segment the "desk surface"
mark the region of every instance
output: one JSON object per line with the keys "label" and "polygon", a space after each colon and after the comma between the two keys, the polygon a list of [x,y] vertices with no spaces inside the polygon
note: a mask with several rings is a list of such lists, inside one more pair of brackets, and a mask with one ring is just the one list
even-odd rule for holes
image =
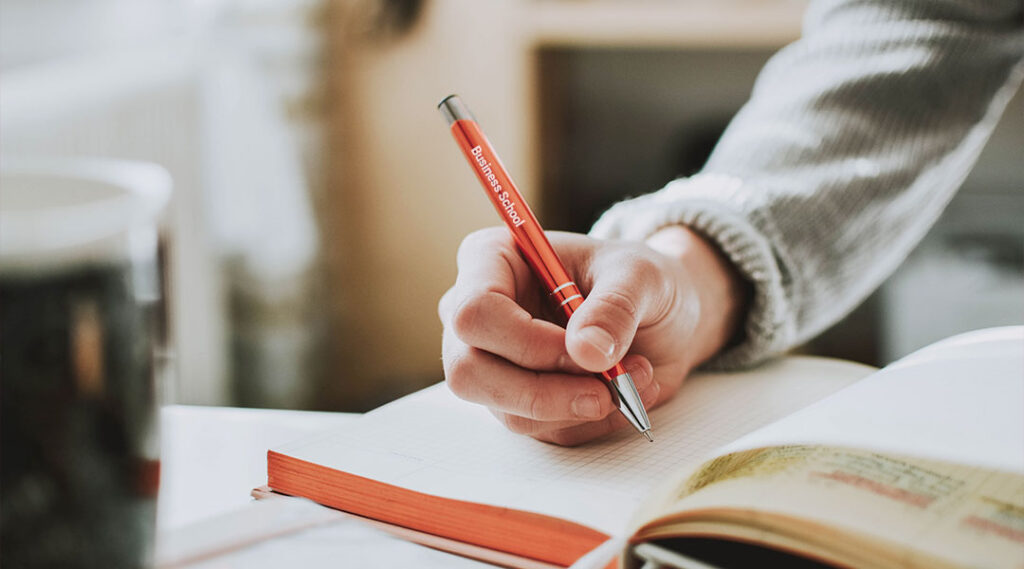
{"label": "desk surface", "polygon": [[340,426],[359,416],[354,414],[191,406],[164,406],[161,415],[161,480],[158,505],[158,529],[162,531],[176,529],[246,505],[252,501],[250,489],[266,484],[266,452],[268,448],[318,432]]}
{"label": "desk surface", "polygon": [[[343,566],[384,568],[400,566],[477,569],[490,566],[400,540],[345,515],[317,507],[323,514],[303,529],[294,529],[296,514],[308,518],[312,506],[269,507],[253,501],[248,491],[266,483],[266,452],[268,448],[347,423],[359,416],[351,414],[188,406],[166,406],[161,413],[161,484],[158,502],[158,567],[185,567],[192,569],[219,567],[274,568],[297,566],[310,568]],[[267,534],[267,527],[294,528],[286,534],[252,540],[243,547],[219,547],[217,541],[246,542],[239,538],[240,526],[256,527],[254,535]],[[196,557],[188,551],[196,548],[219,553]]]}

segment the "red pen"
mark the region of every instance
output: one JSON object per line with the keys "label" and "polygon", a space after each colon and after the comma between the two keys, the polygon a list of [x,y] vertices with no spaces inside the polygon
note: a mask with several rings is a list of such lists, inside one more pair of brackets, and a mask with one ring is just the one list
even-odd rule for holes
{"label": "red pen", "polygon": [[[584,300],[582,293],[570,277],[546,236],[542,228],[520,193],[492,147],[466,106],[457,95],[450,95],[440,102],[438,107],[451,129],[453,135],[480,181],[492,203],[508,227],[523,258],[548,291],[552,299],[564,313],[567,321]],[[619,410],[636,430],[652,441],[650,421],[631,377],[620,361],[614,367],[595,375],[606,383]]]}

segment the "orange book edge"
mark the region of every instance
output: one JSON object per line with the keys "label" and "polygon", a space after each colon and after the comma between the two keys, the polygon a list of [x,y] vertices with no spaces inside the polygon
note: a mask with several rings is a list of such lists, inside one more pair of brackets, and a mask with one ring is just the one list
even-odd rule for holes
{"label": "orange book edge", "polygon": [[608,539],[608,535],[578,523],[540,514],[441,497],[414,491],[295,458],[275,451],[267,451],[268,487],[278,493],[306,498],[326,506],[389,524],[495,551],[566,567]]}
{"label": "orange book edge", "polygon": [[[481,561],[497,566],[519,569],[563,569],[561,565],[557,565],[498,551],[400,526],[383,522],[330,508],[332,512],[366,525],[400,539],[430,548]],[[251,494],[257,500],[304,500],[306,499],[289,496],[273,491],[267,485],[252,489]],[[614,563],[607,568],[614,569]]]}

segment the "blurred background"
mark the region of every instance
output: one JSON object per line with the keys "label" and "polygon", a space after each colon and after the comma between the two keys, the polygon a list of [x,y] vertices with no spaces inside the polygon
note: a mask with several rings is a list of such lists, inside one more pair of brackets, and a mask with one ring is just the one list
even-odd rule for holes
{"label": "blurred background", "polygon": [[[788,0],[491,0],[0,0],[0,149],[4,155],[105,156],[157,162],[173,174],[174,192],[164,237],[165,287],[170,334],[163,402],[362,411],[442,379],[437,300],[455,278],[454,251],[466,233],[498,222],[434,108],[443,96],[457,91],[471,106],[548,229],[585,231],[607,205],[698,170],[726,124],[748,96],[757,72],[771,54],[798,36],[804,2]],[[850,358],[878,366],[951,333],[1024,319],[1024,99],[1018,93],[976,168],[942,219],[904,266],[856,312],[801,351]]]}

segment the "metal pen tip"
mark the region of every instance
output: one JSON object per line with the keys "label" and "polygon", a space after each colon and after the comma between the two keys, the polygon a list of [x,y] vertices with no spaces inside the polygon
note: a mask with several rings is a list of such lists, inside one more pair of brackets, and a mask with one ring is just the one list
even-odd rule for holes
{"label": "metal pen tip", "polygon": [[653,438],[650,430],[642,432],[642,434],[648,441],[649,442],[653,442]]}
{"label": "metal pen tip", "polygon": [[651,424],[631,376],[626,372],[615,377],[608,385],[612,393],[613,399],[622,414],[637,431],[645,436],[648,440],[654,442],[649,432],[651,428]]}

